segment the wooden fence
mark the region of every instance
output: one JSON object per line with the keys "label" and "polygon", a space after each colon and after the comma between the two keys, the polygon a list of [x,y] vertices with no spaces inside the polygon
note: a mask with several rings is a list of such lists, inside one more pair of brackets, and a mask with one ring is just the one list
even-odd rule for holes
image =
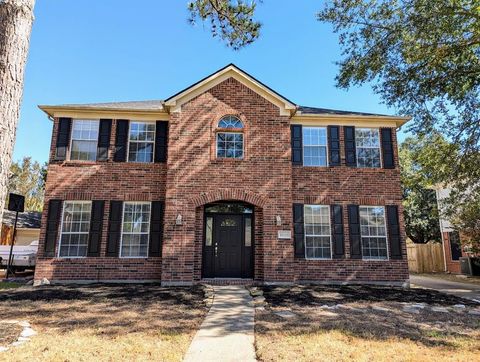
{"label": "wooden fence", "polygon": [[444,260],[442,244],[437,242],[430,242],[426,244],[416,244],[412,242],[407,242],[407,251],[409,272],[421,273],[440,272],[444,271]]}

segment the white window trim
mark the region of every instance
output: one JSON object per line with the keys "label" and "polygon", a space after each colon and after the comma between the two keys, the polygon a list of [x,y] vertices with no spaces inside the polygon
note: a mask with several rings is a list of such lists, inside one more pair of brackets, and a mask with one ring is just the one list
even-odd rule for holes
{"label": "white window trim", "polygon": [[[135,201],[124,201],[122,204],[122,212],[121,233],[120,237],[119,254],[119,258],[124,259],[147,259],[149,256],[150,233],[151,213],[151,202]],[[147,249],[146,256],[122,256],[122,250],[123,240],[124,230],[123,232],[124,220],[125,206],[127,203],[130,204],[149,204],[150,206],[150,214],[148,226],[148,230],[147,234],[148,236]],[[144,233],[139,233],[142,234],[146,234]]]}
{"label": "white window trim", "polygon": [[[302,127],[302,166],[305,167],[321,167],[325,168],[329,167],[329,157],[328,136],[328,128],[323,126],[309,126],[307,127]],[[304,159],[305,160],[304,150],[305,146],[303,140],[303,133],[305,128],[321,128],[325,129],[326,135],[326,146],[325,144],[326,150],[326,164],[325,166],[319,165],[305,165]],[[319,145],[313,146],[310,145],[306,147],[312,146],[310,147],[323,147],[323,145]]]}
{"label": "white window trim", "polygon": [[[217,128],[222,129],[235,129],[239,130],[242,129],[242,131],[245,127],[243,121],[239,118],[233,115],[225,115],[219,120],[217,124]],[[240,127],[220,127],[220,123],[226,119],[227,118],[234,118],[239,121],[242,126]]]}
{"label": "white window trim", "polygon": [[[303,223],[304,229],[304,237],[305,259],[308,260],[333,260],[333,254],[332,235],[331,214],[329,205],[309,204],[304,204],[304,214],[305,212],[305,207],[308,206],[317,206],[326,207],[328,210],[328,223],[330,231],[329,235],[330,241],[330,256],[329,258],[321,257],[307,257],[307,247],[306,243],[307,235],[305,231],[305,224],[306,226],[305,219]],[[311,236],[317,236],[324,237],[328,235],[310,235],[308,235]]]}
{"label": "white window trim", "polygon": [[[360,238],[361,244],[362,260],[368,261],[381,262],[389,261],[390,260],[389,253],[389,244],[388,231],[386,223],[387,220],[386,209],[384,206],[364,205],[359,205],[359,207],[377,208],[381,207],[384,211],[384,226],[385,230],[386,252],[386,258],[382,259],[378,258],[374,258],[366,257],[363,254],[363,242],[362,240],[363,236],[361,232],[361,222],[360,225]],[[359,219],[360,217],[360,209],[359,211]]]}
{"label": "white window trim", "polygon": [[[372,146],[364,147],[359,147],[357,146],[357,142],[356,133],[355,136],[355,140],[356,166],[357,168],[372,169],[376,169],[383,168],[383,157],[382,152],[381,135],[380,128],[370,127],[357,127],[359,128],[355,128],[355,133],[357,129],[360,130],[377,130],[378,132],[379,147],[370,147]],[[380,166],[378,167],[373,167],[361,166],[359,165],[358,156],[358,150],[359,148],[370,149],[377,149],[379,150],[380,162]]]}
{"label": "white window trim", "polygon": [[[77,162],[81,162],[88,163],[97,162],[98,154],[98,136],[96,141],[97,143],[97,149],[96,153],[95,160],[82,160],[72,159],[71,157],[73,141],[74,122],[77,121],[97,121],[98,125],[98,132],[100,132],[100,121],[99,119],[79,118],[73,118],[71,124],[70,130],[69,149],[67,153],[68,155],[68,161]],[[92,141],[93,143],[93,140],[75,140],[78,141]],[[71,200],[66,200],[69,201]]]}
{"label": "white window trim", "polygon": [[[245,136],[243,130],[242,131],[236,132],[231,132],[219,131],[215,133],[215,153],[216,159],[223,159],[240,160],[244,160],[245,154]],[[242,157],[219,157],[218,154],[218,135],[220,134],[242,134],[243,138],[242,139]]]}
{"label": "white window trim", "polygon": [[[65,207],[65,203],[89,203],[90,205],[90,222],[91,220],[91,214],[92,210],[91,209],[92,201],[86,200],[66,200],[62,201],[62,210],[61,214],[60,231],[58,240],[58,244],[57,257],[63,259],[82,259],[87,257],[88,255],[88,239],[87,242],[87,254],[84,256],[61,256],[60,254],[61,246],[63,231],[64,217]],[[80,234],[78,233],[71,233],[71,232],[67,234]],[[89,231],[87,234],[87,236],[90,232],[90,228],[89,226]],[[81,233],[84,234],[84,232]]]}
{"label": "white window trim", "polygon": [[[154,121],[148,121],[130,120],[128,123],[127,140],[126,161],[126,162],[130,163],[139,164],[147,164],[154,163],[155,161],[156,138],[156,122]],[[152,161],[148,162],[134,161],[130,161],[129,158],[130,142],[131,144],[130,137],[131,123],[138,123],[153,124],[155,128],[154,132],[153,149],[152,157]],[[150,143],[153,141],[133,141],[136,142],[145,142]]]}

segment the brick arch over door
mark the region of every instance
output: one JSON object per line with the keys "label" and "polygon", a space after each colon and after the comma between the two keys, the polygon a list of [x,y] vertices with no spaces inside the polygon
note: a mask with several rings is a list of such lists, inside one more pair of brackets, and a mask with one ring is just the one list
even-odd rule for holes
{"label": "brick arch over door", "polygon": [[262,208],[267,204],[267,200],[264,196],[248,191],[244,190],[232,189],[219,189],[217,190],[203,193],[190,199],[189,205],[192,205],[196,208],[203,205],[217,201],[228,200],[243,201],[251,204],[260,208]]}
{"label": "brick arch over door", "polygon": [[267,199],[260,195],[248,191],[229,189],[218,189],[218,190],[204,193],[190,199],[190,203],[195,209],[195,243],[194,266],[194,280],[197,281],[201,280],[202,266],[202,259],[204,236],[204,205],[217,201],[231,201],[231,200],[249,203],[254,206],[254,280],[263,280],[264,274],[264,265],[263,226],[264,221],[263,210],[267,203]]}

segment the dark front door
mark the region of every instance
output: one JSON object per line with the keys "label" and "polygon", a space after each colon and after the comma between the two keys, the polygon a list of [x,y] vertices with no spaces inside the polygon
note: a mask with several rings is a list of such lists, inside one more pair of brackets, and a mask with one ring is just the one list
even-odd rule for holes
{"label": "dark front door", "polygon": [[242,250],[242,215],[215,215],[214,220],[214,238],[215,276],[220,277],[241,278]]}
{"label": "dark front door", "polygon": [[253,209],[250,205],[238,203],[224,202],[205,205],[205,214],[202,277],[207,278],[253,278],[254,274],[253,268],[254,262],[254,240]]}

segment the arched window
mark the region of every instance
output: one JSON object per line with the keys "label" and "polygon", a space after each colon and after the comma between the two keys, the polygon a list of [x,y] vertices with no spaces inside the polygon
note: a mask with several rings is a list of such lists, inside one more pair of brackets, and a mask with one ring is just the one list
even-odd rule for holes
{"label": "arched window", "polygon": [[237,117],[231,116],[225,116],[219,121],[218,126],[220,128],[226,128],[243,129],[243,123]]}
{"label": "arched window", "polygon": [[[218,128],[223,129],[216,133],[216,152],[217,158],[231,158],[242,159],[244,154],[243,147],[244,139],[243,130],[244,126],[241,120],[234,116],[224,116],[218,123]],[[222,131],[225,129],[232,130],[230,131]]]}

